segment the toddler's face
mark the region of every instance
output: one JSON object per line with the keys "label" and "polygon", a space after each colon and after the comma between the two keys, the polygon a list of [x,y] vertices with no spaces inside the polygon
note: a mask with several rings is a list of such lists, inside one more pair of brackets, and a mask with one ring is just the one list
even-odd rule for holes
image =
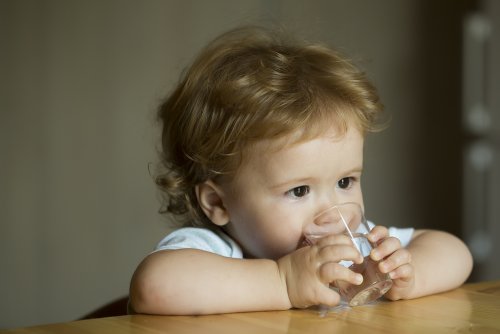
{"label": "toddler's face", "polygon": [[242,247],[246,257],[268,258],[277,259],[297,249],[303,243],[303,228],[313,221],[313,217],[334,204],[349,202],[356,202],[363,206],[362,193],[360,183],[363,160],[363,135],[351,125],[345,135],[339,136],[332,127],[328,132],[314,139],[296,144],[279,146],[269,141],[263,141],[254,145],[246,156],[234,179],[229,182],[219,184],[222,190],[222,200],[231,222],[225,226],[226,230]]}

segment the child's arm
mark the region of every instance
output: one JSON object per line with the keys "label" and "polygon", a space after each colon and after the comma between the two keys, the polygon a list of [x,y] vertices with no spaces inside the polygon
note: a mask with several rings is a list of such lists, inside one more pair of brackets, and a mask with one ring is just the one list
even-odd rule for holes
{"label": "child's arm", "polygon": [[[461,285],[468,277],[472,269],[472,256],[464,243],[453,235],[445,232],[430,230],[416,230],[408,247],[398,249],[393,237],[384,241],[376,248],[382,252],[373,259],[378,260],[380,256],[387,258],[380,265],[387,264],[387,268],[380,268],[384,272],[389,272],[393,280],[393,287],[385,296],[392,300],[409,299],[453,289]],[[373,235],[372,241],[383,240],[386,229],[381,227],[377,227],[372,231]]]}
{"label": "child's arm", "polygon": [[130,293],[131,307],[135,312],[153,314],[204,314],[259,310],[286,309],[290,307],[275,261],[266,260],[244,260],[227,258],[207,252],[191,249],[180,249],[155,252],[147,257],[136,270],[132,279]]}
{"label": "child's arm", "polygon": [[333,235],[329,240],[322,241],[313,246],[304,247],[276,261],[264,259],[233,259],[198,250],[190,249],[159,251],[150,255],[139,265],[132,279],[130,293],[131,308],[137,313],[162,314],[206,314],[251,311],[282,310],[294,307],[304,307],[317,304],[334,305],[339,302],[339,295],[328,287],[328,282],[339,279],[355,282],[358,275],[338,264],[341,259],[350,259],[361,263],[362,259],[346,237]]}

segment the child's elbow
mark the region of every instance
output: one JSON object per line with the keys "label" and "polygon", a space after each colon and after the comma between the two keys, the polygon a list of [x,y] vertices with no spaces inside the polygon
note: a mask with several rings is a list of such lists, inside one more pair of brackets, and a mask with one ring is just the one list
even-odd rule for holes
{"label": "child's elbow", "polygon": [[470,275],[473,269],[474,263],[473,256],[470,250],[464,242],[463,244],[464,249],[465,247],[464,254],[464,259],[466,270],[466,277],[467,279]]}
{"label": "child's elbow", "polygon": [[129,311],[134,313],[149,314],[165,314],[163,298],[167,291],[163,291],[164,287],[162,283],[163,280],[159,274],[154,268],[154,266],[149,266],[147,258],[136,270],[131,280],[129,299]]}
{"label": "child's elbow", "polygon": [[141,273],[136,271],[132,279],[130,287],[129,304],[129,312],[135,313],[150,314],[154,314],[158,313],[155,304],[154,297],[155,293],[150,280],[149,280]]}
{"label": "child's elbow", "polygon": [[455,242],[455,246],[451,248],[455,259],[457,270],[458,275],[456,277],[457,281],[456,284],[457,286],[463,284],[469,277],[472,271],[473,267],[473,257],[470,250],[464,241],[455,236],[452,236]]}

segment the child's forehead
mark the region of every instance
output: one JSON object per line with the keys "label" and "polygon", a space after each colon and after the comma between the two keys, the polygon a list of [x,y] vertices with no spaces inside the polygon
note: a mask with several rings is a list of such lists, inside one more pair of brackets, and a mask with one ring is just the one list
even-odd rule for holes
{"label": "child's forehead", "polygon": [[281,136],[277,138],[270,138],[258,140],[247,144],[243,151],[243,163],[246,157],[257,155],[261,156],[266,155],[273,155],[295,147],[306,142],[321,138],[336,142],[340,141],[348,135],[354,132],[359,134],[360,132],[356,126],[351,123],[344,128],[333,124],[319,131],[314,132],[301,129],[292,132]]}
{"label": "child's forehead", "polygon": [[297,134],[292,135],[277,139],[267,139],[253,143],[242,155],[241,163],[229,180],[233,180],[238,184],[247,184],[248,179],[255,183],[275,183],[280,184],[290,179],[310,177],[316,177],[320,174],[325,176],[329,173],[337,174],[341,171],[354,169],[358,170],[362,168],[362,150],[364,138],[361,132],[354,127],[349,127],[344,133],[333,130],[320,134],[312,138],[305,139]]}

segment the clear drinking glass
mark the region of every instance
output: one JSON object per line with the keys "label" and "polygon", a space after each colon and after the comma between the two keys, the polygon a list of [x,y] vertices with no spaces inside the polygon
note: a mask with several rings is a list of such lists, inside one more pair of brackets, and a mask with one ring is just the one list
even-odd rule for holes
{"label": "clear drinking glass", "polygon": [[333,285],[337,287],[342,298],[348,302],[350,306],[356,306],[368,303],[377,299],[384,295],[392,287],[392,281],[388,274],[381,273],[378,269],[378,263],[371,259],[369,255],[374,246],[371,243],[366,237],[370,230],[370,228],[358,203],[344,203],[333,206],[317,215],[312,224],[307,225],[304,232],[307,242],[314,244],[318,239],[331,234],[337,234],[341,233],[349,236],[354,245],[364,258],[364,261],[360,264],[353,263],[352,261],[342,261],[339,263],[355,272],[363,275],[363,283],[360,285],[353,285],[348,282],[337,280]]}

